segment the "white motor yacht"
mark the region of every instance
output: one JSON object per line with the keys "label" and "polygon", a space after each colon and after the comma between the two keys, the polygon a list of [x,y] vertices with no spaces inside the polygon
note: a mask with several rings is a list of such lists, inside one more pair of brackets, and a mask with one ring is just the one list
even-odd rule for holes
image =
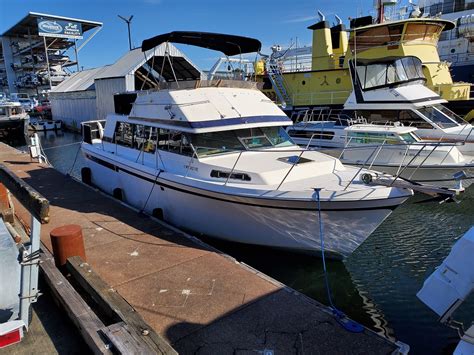
{"label": "white motor yacht", "polygon": [[362,117],[370,123],[386,124],[388,122],[400,122],[406,126],[412,126],[418,128],[417,134],[421,139],[451,142],[461,142],[466,144],[459,147],[460,151],[474,153],[474,137],[473,126],[468,123],[444,106],[447,101],[425,86],[426,79],[423,73],[421,61],[416,57],[409,56],[405,57],[390,57],[378,60],[351,60],[349,64],[353,85],[353,91],[344,105],[344,109],[350,112],[355,112],[355,119]]}
{"label": "white motor yacht", "polygon": [[426,81],[422,71],[421,61],[415,57],[392,57],[375,60],[351,60],[349,66],[354,89],[344,105],[344,110],[339,112],[321,109],[303,110],[293,113],[292,119],[295,123],[294,127],[289,127],[289,133],[298,144],[305,145],[311,140],[311,145],[315,147],[338,147],[343,135],[332,134],[338,130],[342,131],[348,126],[359,123],[368,123],[385,125],[390,124],[398,124],[418,128],[417,134],[422,140],[464,143],[457,148],[463,152],[474,155],[474,135],[473,126],[444,106],[447,101],[443,99],[424,85]]}
{"label": "white motor yacht", "polygon": [[19,140],[24,140],[28,130],[29,115],[25,111],[20,102],[17,102],[5,100],[0,100],[0,138],[9,142]]}
{"label": "white motor yacht", "polygon": [[[340,258],[350,255],[377,227],[393,210],[413,194],[412,190],[395,187],[367,185],[360,178],[368,170],[345,166],[336,158],[314,151],[305,150],[294,144],[283,128],[293,123],[282,110],[258,90],[256,83],[248,81],[216,80],[167,83],[165,89],[138,92],[129,114],[110,113],[105,121],[83,122],[84,139],[81,147],[87,164],[83,171],[83,180],[96,186],[142,211],[153,215],[181,228],[212,237],[231,241],[314,253],[321,250],[318,219],[318,195],[323,222],[325,250],[329,256]],[[174,32],[143,41],[142,50],[146,51],[166,41],[191,44],[221,51],[228,55],[259,51],[261,43],[257,40],[236,36],[190,32]]]}

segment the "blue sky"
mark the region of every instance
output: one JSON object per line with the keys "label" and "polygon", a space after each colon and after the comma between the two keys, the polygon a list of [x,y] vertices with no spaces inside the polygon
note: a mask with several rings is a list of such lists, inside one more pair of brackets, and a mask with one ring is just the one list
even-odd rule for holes
{"label": "blue sky", "polygon": [[[142,40],[155,35],[175,30],[192,30],[235,34],[258,38],[263,44],[262,52],[269,53],[269,47],[273,44],[286,45],[297,37],[300,44],[311,44],[311,32],[305,28],[314,23],[318,9],[324,12],[330,22],[335,21],[333,14],[338,14],[347,25],[347,18],[368,14],[373,4],[372,0],[322,0],[318,1],[286,0],[242,0],[238,1],[206,0],[138,0],[133,1],[117,0],[79,0],[75,1],[53,0],[0,0],[0,33],[4,32],[31,11],[98,21],[104,24],[102,29],[79,54],[80,65],[86,68],[96,67],[112,63],[128,50],[128,42],[126,24],[116,16],[124,16],[135,15],[132,24],[132,41],[134,46],[140,46]],[[195,63],[203,69],[209,68],[219,56],[217,52],[178,45]]]}

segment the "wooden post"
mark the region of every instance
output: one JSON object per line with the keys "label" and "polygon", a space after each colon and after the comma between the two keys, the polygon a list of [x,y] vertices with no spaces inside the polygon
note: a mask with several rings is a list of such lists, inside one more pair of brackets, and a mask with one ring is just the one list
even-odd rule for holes
{"label": "wooden post", "polygon": [[8,222],[12,224],[14,223],[14,220],[13,211],[10,205],[10,202],[7,189],[1,182],[0,185],[0,212],[1,216],[5,222]]}
{"label": "wooden post", "polygon": [[78,225],[66,225],[53,229],[50,233],[50,235],[55,262],[57,267],[64,270],[67,258],[74,256],[80,256],[84,260],[86,260],[84,244],[82,233],[82,228]]}

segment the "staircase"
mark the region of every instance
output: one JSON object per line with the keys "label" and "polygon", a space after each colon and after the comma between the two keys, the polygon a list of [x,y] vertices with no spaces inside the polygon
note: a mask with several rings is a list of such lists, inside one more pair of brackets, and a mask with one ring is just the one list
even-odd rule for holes
{"label": "staircase", "polygon": [[268,76],[271,82],[277,96],[282,105],[286,108],[291,108],[292,104],[291,98],[287,92],[285,86],[284,77],[283,79],[282,73],[279,67],[278,63],[271,59],[266,61],[266,67]]}

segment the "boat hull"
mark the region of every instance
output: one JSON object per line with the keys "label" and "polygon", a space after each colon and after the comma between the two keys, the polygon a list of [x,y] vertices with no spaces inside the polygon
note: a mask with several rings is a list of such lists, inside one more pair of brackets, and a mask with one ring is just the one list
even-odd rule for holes
{"label": "boat hull", "polygon": [[[234,242],[279,248],[319,255],[321,249],[318,214],[316,201],[307,201],[299,207],[291,201],[293,207],[283,206],[280,201],[274,203],[256,204],[254,199],[234,195],[233,199],[220,198],[206,190],[166,180],[159,176],[153,179],[141,175],[140,171],[117,168],[112,161],[102,162],[86,153],[86,160],[91,172],[91,183],[107,193],[117,196],[118,190],[123,201],[132,206],[149,214],[157,215],[175,226],[207,236]],[[343,258],[351,254],[390,214],[394,208],[405,201],[409,196],[402,196],[397,198],[363,202],[359,201],[329,202],[321,202],[321,211],[324,233],[324,242],[326,254],[334,258]]]}
{"label": "boat hull", "polygon": [[35,131],[60,130],[62,127],[62,122],[60,121],[51,121],[31,120],[30,118],[29,128]]}

